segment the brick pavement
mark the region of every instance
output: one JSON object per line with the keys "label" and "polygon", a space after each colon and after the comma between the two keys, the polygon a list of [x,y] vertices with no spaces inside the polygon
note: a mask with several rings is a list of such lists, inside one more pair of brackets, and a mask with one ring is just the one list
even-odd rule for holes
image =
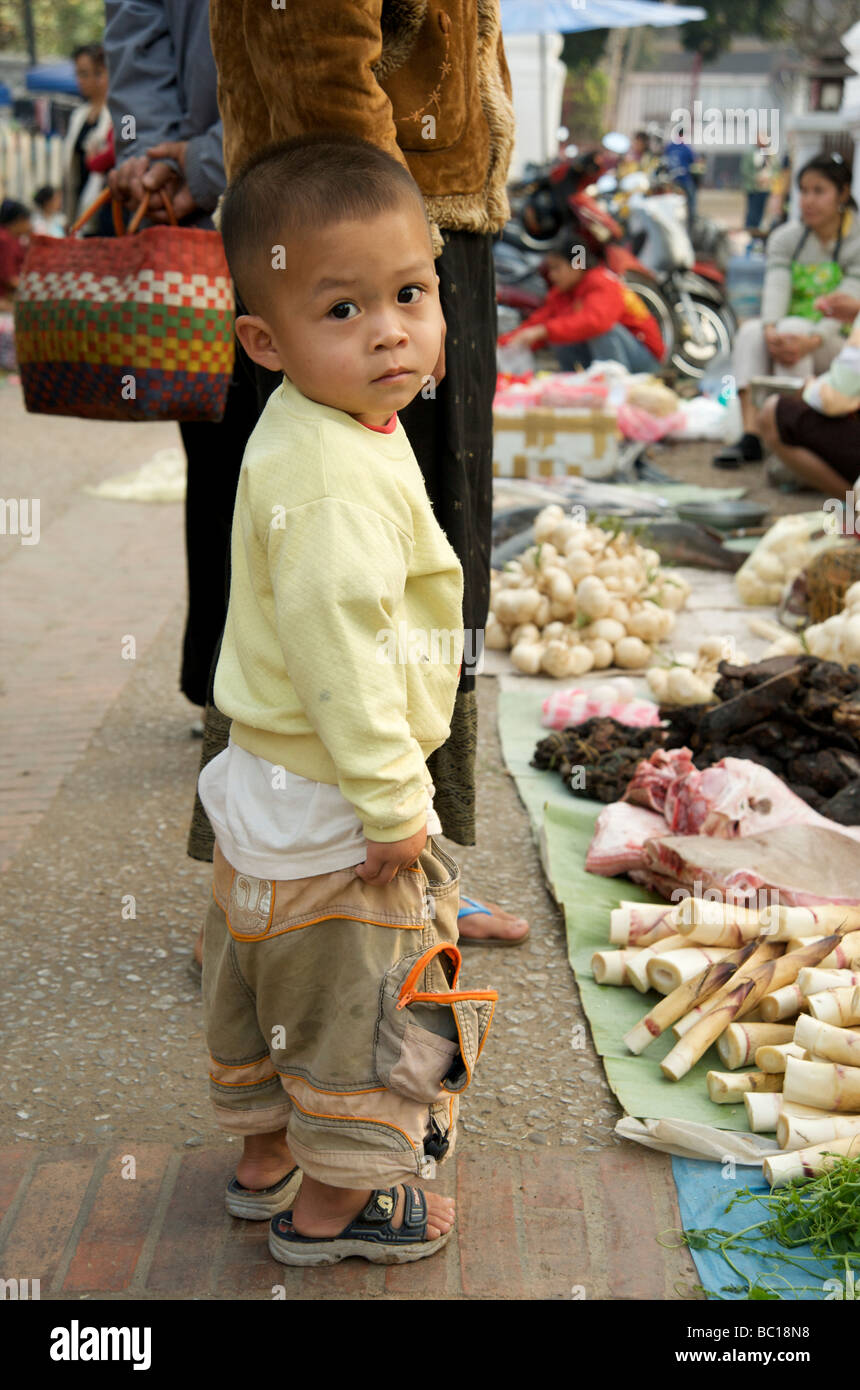
{"label": "brick pavement", "polygon": [[228,1215],[222,1204],[232,1156],[223,1147],[184,1152],[163,1144],[119,1143],[106,1148],[71,1146],[52,1150],[24,1143],[0,1149],[0,1278],[40,1280],[42,1299],[73,1300],[89,1296],[144,1299],[291,1299],[640,1300],[673,1298],[676,1278],[693,1279],[685,1261],[653,1260],[657,1227],[673,1224],[674,1189],[668,1164],[655,1154],[616,1150],[603,1153],[597,1170],[583,1169],[576,1156],[565,1149],[465,1151],[440,1170],[439,1188],[457,1195],[460,1236],[435,1258],[387,1269],[353,1258],[331,1269],[303,1270],[281,1266],[267,1253],[267,1222],[243,1222]]}

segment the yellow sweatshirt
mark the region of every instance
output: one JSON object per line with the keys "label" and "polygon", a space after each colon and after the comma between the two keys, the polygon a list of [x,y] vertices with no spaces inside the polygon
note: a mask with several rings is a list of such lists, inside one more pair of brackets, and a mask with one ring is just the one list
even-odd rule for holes
{"label": "yellow sweatshirt", "polygon": [[447,739],[462,653],[462,573],[459,561],[434,516],[419,467],[400,420],[390,435],[369,429],[342,411],[311,401],[286,379],[270,398],[247,445],[239,477],[231,540],[231,588],[224,636],[214,684],[215,704],[230,719],[233,742],[292,773],[337,786],[355,807],[368,839],[385,842],[407,838],[425,826],[430,779],[424,759]]}

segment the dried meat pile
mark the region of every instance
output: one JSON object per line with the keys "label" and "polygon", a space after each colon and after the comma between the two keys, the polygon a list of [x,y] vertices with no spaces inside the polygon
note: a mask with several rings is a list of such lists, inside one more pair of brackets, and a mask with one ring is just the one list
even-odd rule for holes
{"label": "dried meat pile", "polygon": [[690,748],[696,768],[704,769],[726,757],[752,760],[775,773],[810,806],[833,821],[847,825],[860,824],[860,670],[806,656],[780,656],[741,668],[722,662],[715,693],[720,703],[685,707],[661,707],[661,715],[670,725],[664,748]]}
{"label": "dried meat pile", "polygon": [[582,723],[551,734],[537,744],[532,763],[535,768],[557,770],[572,793],[610,803],[622,797],[639,763],[662,745],[666,737],[666,731],[659,727],[632,727],[610,717],[594,717]]}

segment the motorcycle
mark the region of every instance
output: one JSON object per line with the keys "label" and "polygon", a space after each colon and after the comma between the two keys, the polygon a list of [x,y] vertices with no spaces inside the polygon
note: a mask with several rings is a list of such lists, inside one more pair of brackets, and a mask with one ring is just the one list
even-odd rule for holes
{"label": "motorcycle", "polygon": [[692,379],[701,379],[715,359],[729,354],[738,323],[726,297],[725,271],[728,249],[726,233],[706,219],[697,219],[693,231],[699,246],[698,252],[687,227],[687,203],[683,194],[674,191],[671,179],[659,168],[651,179],[640,173],[629,174],[619,181],[607,174],[598,181],[597,191],[613,214],[624,222],[634,252],[656,279],[662,296],[671,304],[678,334],[670,359],[679,372]]}
{"label": "motorcycle", "polygon": [[622,227],[590,193],[606,164],[615,161],[620,151],[613,141],[626,141],[626,137],[606,136],[605,151],[580,152],[569,147],[562,158],[530,171],[530,176],[509,189],[512,210],[518,214],[507,225],[494,247],[501,332],[516,324],[515,313],[524,317],[544,300],[547,285],[538,269],[542,255],[565,225],[600,246],[608,265],[641,299],[658,322],[665,347],[665,360],[672,360],[678,337],[675,315],[671,303],[662,292],[656,274],[624,244]]}

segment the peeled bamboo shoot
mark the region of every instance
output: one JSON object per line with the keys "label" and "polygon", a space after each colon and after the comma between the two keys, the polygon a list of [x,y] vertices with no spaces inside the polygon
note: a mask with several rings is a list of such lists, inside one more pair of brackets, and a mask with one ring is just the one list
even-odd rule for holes
{"label": "peeled bamboo shoot", "polygon": [[860,1023],[860,1012],[855,1007],[856,988],[850,985],[813,994],[809,998],[809,1012],[813,1019],[839,1027],[847,1027]]}
{"label": "peeled bamboo shoot", "polygon": [[591,963],[592,974],[596,982],[602,985],[611,985],[620,986],[629,984],[628,971],[631,962],[643,952],[640,948],[623,948],[625,949],[599,951],[592,956]]}
{"label": "peeled bamboo shoot", "polygon": [[641,993],[646,993],[652,986],[649,979],[648,968],[651,961],[665,951],[673,951],[684,945],[684,938],[676,934],[658,940],[652,945],[641,949],[638,958],[627,971],[628,982]]}
{"label": "peeled bamboo shoot", "polygon": [[610,944],[622,946],[642,946],[650,944],[661,936],[675,934],[677,930],[668,920],[675,911],[675,904],[649,904],[624,901],[610,913]]}
{"label": "peeled bamboo shoot", "polygon": [[808,1016],[800,1016],[797,1021],[794,1039],[798,1046],[802,1046],[820,1058],[860,1069],[860,1033],[831,1025]]}
{"label": "peeled bamboo shoot", "polygon": [[764,1045],[757,1049],[754,1060],[756,1067],[768,1074],[784,1074],[788,1057],[803,1058],[806,1051],[793,1042],[788,1043]]}
{"label": "peeled bamboo shoot", "polygon": [[801,1118],[782,1112],[777,1127],[777,1141],[783,1150],[793,1150],[827,1142],[832,1139],[852,1137],[860,1134],[860,1116],[821,1115],[820,1119]]}
{"label": "peeled bamboo shoot", "polygon": [[815,1062],[802,1060],[792,1056],[787,1061],[783,1092],[787,1100],[826,1111],[860,1113],[860,1068],[846,1066],[831,1062]]}
{"label": "peeled bamboo shoot", "polygon": [[736,905],[689,897],[678,906],[676,917],[676,930],[694,944],[738,947],[762,934],[759,911]]}
{"label": "peeled bamboo shoot", "polygon": [[793,1018],[799,1013],[805,1011],[808,1007],[807,1001],[798,984],[794,983],[783,987],[768,995],[761,1001],[760,1010],[763,1018],[768,1021],[773,1022],[788,1018]]}
{"label": "peeled bamboo shoot", "polygon": [[794,1041],[794,1028],[793,1024],[767,1023],[745,1023],[730,1024],[718,1040],[717,1049],[722,1060],[729,1070],[734,1070],[752,1062],[759,1048],[769,1045],[776,1045]]}
{"label": "peeled bamboo shoot", "polygon": [[680,986],[656,1005],[624,1038],[624,1043],[633,1054],[639,1054],[678,1019],[694,1006],[697,1000],[704,1000],[721,989],[740,967],[755,958],[756,942],[750,942],[724,959],[705,968],[700,975]]}
{"label": "peeled bamboo shoot", "polygon": [[797,1179],[810,1178],[829,1170],[843,1157],[860,1157],[860,1134],[851,1137],[833,1139],[829,1141],[790,1153],[773,1155],[763,1160],[762,1167],[764,1178],[771,1187],[782,1185]]}
{"label": "peeled bamboo shoot", "polygon": [[741,1102],[747,1093],[781,1092],[784,1077],[780,1074],[767,1074],[761,1071],[752,1071],[738,1075],[710,1070],[707,1074],[707,1083],[709,1096],[712,1102],[718,1104],[735,1104]]}
{"label": "peeled bamboo shoot", "polygon": [[727,948],[705,948],[687,947],[655,955],[646,962],[647,979],[651,987],[665,995],[700,973],[705,966],[723,959],[731,953]]}
{"label": "peeled bamboo shoot", "polygon": [[751,1092],[744,1095],[743,1099],[750,1131],[754,1133],[766,1133],[775,1132],[782,1111],[783,1097],[780,1093],[755,1093]]}
{"label": "peeled bamboo shoot", "polygon": [[809,936],[822,932],[828,933],[835,932],[845,935],[860,928],[860,908],[831,904],[821,904],[813,907],[795,906],[772,906],[764,908],[760,915],[763,933],[773,940],[786,942],[791,938]]}
{"label": "peeled bamboo shoot", "polygon": [[804,995],[809,996],[824,991],[853,986],[860,986],[860,973],[848,970],[834,969],[825,969],[821,967],[806,967],[799,972],[797,983]]}

